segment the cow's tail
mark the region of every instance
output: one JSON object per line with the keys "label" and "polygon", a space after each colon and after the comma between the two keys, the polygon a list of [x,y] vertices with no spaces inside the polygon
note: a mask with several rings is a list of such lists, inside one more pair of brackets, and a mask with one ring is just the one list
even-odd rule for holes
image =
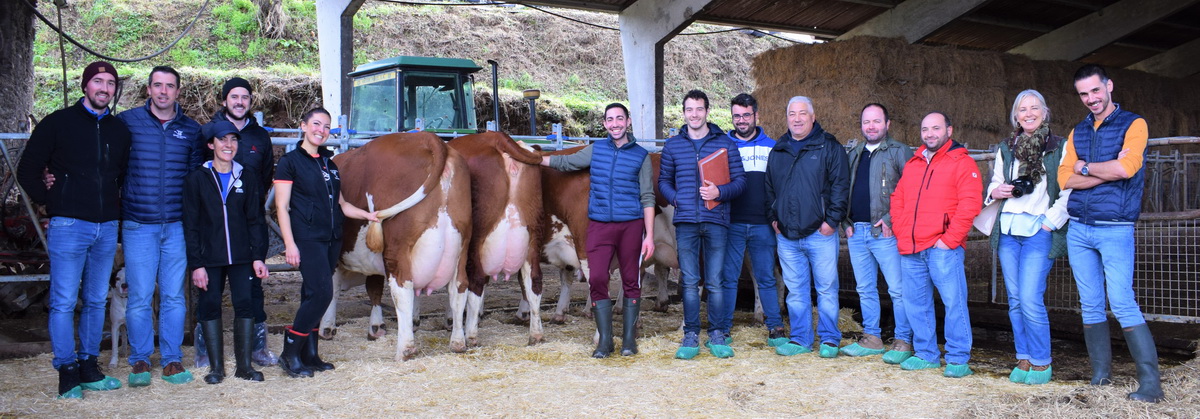
{"label": "cow's tail", "polygon": [[[369,250],[376,253],[382,253],[384,241],[382,226],[382,222],[420,203],[437,185],[444,173],[447,155],[446,146],[438,138],[435,144],[431,144],[431,162],[426,179],[422,185],[412,194],[393,206],[379,211],[377,215],[379,222],[368,222],[368,226],[366,238],[366,244]],[[366,195],[369,212],[374,212],[374,202],[373,197],[368,191]]]}
{"label": "cow's tail", "polygon": [[542,160],[542,156],[530,146],[518,144],[518,143],[505,135],[503,135],[499,142],[499,150],[504,153],[510,156],[515,160],[522,163],[532,165],[540,165]]}

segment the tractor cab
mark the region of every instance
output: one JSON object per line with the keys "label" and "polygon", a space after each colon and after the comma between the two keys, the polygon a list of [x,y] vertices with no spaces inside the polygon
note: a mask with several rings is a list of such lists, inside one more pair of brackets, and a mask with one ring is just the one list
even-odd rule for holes
{"label": "tractor cab", "polygon": [[[477,131],[473,92],[473,73],[483,69],[469,59],[400,56],[360,65],[349,75],[353,84],[349,128],[358,132],[398,132],[416,129],[420,120],[424,130],[439,133],[473,133]],[[380,134],[364,136],[373,137]]]}

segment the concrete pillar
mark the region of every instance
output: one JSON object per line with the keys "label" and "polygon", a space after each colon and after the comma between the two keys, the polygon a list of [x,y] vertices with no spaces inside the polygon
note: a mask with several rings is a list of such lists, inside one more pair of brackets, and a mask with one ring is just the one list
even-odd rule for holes
{"label": "concrete pillar", "polygon": [[1195,4],[1198,0],[1157,0],[1153,1],[1131,0],[1121,0],[1089,15],[1068,24],[1008,51],[1009,53],[1022,54],[1036,60],[1061,60],[1072,61],[1077,60],[1146,26]]}
{"label": "concrete pillar", "polygon": [[316,0],[316,7],[322,92],[322,105],[331,113],[332,121],[336,126],[339,116],[349,113],[351,87],[346,76],[353,68],[353,33],[352,18],[366,0]]}
{"label": "concrete pillar", "polygon": [[955,19],[966,14],[988,0],[907,0],[843,34],[836,39],[843,40],[861,36],[873,36],[887,38],[903,37],[909,44],[918,42]]}
{"label": "concrete pillar", "polygon": [[620,32],[629,102],[634,136],[640,139],[662,138],[663,130],[663,45],[689,25],[694,20],[694,16],[712,0],[639,0],[619,13]]}
{"label": "concrete pillar", "polygon": [[1200,39],[1196,39],[1165,52],[1155,55],[1126,68],[1138,70],[1169,77],[1181,78],[1200,73]]}

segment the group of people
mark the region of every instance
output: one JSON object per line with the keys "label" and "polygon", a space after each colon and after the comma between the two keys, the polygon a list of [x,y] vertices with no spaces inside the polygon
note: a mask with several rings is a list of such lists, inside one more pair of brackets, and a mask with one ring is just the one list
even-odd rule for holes
{"label": "group of people", "polygon": [[[952,139],[954,128],[946,112],[929,112],[920,123],[921,146],[915,150],[891,137],[888,108],[876,102],[861,110],[861,140],[848,150],[818,123],[811,98],[791,97],[786,108],[787,133],[772,139],[757,124],[758,101],[742,93],[729,102],[735,128],[727,132],[708,120],[709,98],[699,90],[688,91],[683,100],[684,127],[664,144],[657,188],[673,207],[683,300],[683,338],[674,357],[689,360],[700,354],[700,280],[707,294],[707,348],[717,358],[732,357],[730,326],[744,259],[748,256],[763,308],[769,345],[781,357],[817,351],[820,357],[881,355],[882,360],[906,370],[943,368],[944,377],[971,376],[972,333],[968,306],[964,251],[968,234],[986,204],[995,218],[984,221],[1002,267],[1016,350],[1016,363],[1008,379],[1037,386],[1052,378],[1049,323],[1044,301],[1047,276],[1054,259],[1068,254],[1081,298],[1085,337],[1093,371],[1092,384],[1110,384],[1111,344],[1105,308],[1106,299],[1123,330],[1137,369],[1139,387],[1128,398],[1150,402],[1161,401],[1157,352],[1133,292],[1133,228],[1140,213],[1143,154],[1149,134],[1145,120],[1112,102],[1113,84],[1101,66],[1085,65],[1076,72],[1074,86],[1090,114],[1064,138],[1049,131],[1050,112],[1044,97],[1034,89],[1018,93],[1009,116],[1014,133],[1000,142],[988,186],[965,147]],[[589,282],[599,340],[592,356],[605,358],[613,352],[612,307],[607,288],[607,268],[614,255],[619,263],[626,302],[622,355],[636,354],[635,331],[640,290],[635,262],[653,252],[653,199],[648,154],[631,135],[628,110],[614,103],[604,113],[608,137],[572,155],[547,157],[543,163],[564,171],[590,167],[588,255],[592,272]],[[864,331],[858,341],[840,347],[838,279],[839,229],[845,233],[862,313]],[[878,276],[883,272],[895,325],[890,346],[883,342]],[[790,328],[783,327],[773,269],[779,259]],[[712,159],[727,161],[729,177],[718,184],[700,168]],[[939,349],[933,295],[935,288],[944,306],[944,353]],[[813,331],[812,289],[816,289],[817,323]]]}
{"label": "group of people", "polygon": [[[675,209],[674,224],[682,277],[684,334],[675,358],[692,359],[700,353],[700,281],[707,291],[707,350],[720,359],[734,356],[730,332],[741,266],[748,255],[764,311],[768,343],[779,356],[794,356],[816,350],[821,358],[878,355],[905,370],[942,368],[932,290],[936,289],[945,307],[945,377],[967,377],[972,341],[964,263],[966,237],[984,205],[997,206],[990,234],[1004,273],[1017,360],[1009,378],[1013,382],[1042,385],[1052,377],[1049,325],[1044,302],[1047,275],[1054,258],[1068,254],[1080,295],[1093,385],[1111,384],[1111,351],[1106,300],[1121,325],[1137,368],[1139,388],[1128,397],[1149,402],[1161,401],[1157,352],[1133,292],[1133,228],[1141,210],[1143,152],[1148,138],[1147,121],[1112,102],[1113,83],[1101,67],[1087,64],[1075,73],[1075,90],[1091,113],[1064,138],[1049,131],[1050,110],[1041,94],[1029,89],[1018,94],[1009,117],[1015,132],[999,144],[987,193],[976,163],[953,135],[952,119],[944,112],[929,112],[920,123],[921,146],[914,150],[891,137],[888,108],[875,102],[861,108],[861,140],[848,150],[818,123],[812,99],[797,95],[786,103],[787,133],[772,139],[757,125],[758,102],[744,93],[730,100],[734,129],[727,132],[708,120],[709,98],[695,89],[683,99],[684,127],[663,146],[658,185],[653,184],[650,154],[632,135],[628,108],[615,102],[604,109],[607,137],[572,154],[545,157],[542,163],[560,170],[590,170],[588,252],[592,309],[599,337],[593,356],[606,357],[615,351],[607,268],[616,258],[625,299],[622,356],[637,354],[636,325],[640,303],[639,263],[653,255],[655,185]],[[338,170],[324,144],[330,133],[330,113],[318,107],[302,116],[300,142],[274,166],[269,134],[249,116],[254,91],[246,80],[234,77],[221,88],[222,107],[204,127],[183,114],[177,101],[180,75],[168,66],[155,67],[149,74],[146,105],[114,115],[111,107],[119,78],[111,63],[94,62],[83,71],[81,100],[46,117],[34,130],[18,167],[17,180],[33,202],[44,203],[51,222],[47,235],[51,270],[49,326],[61,398],[82,398],[84,390],[119,389],[121,381],[103,374],[97,364],[109,280],[120,234],[128,283],[129,387],[149,386],[155,332],[151,302],[157,288],[161,379],[178,385],[194,379],[182,365],[185,277],[201,290],[196,305],[198,359],[208,359],[207,384],[219,383],[225,378],[220,297],[227,281],[234,308],[235,377],[261,382],[263,375],[252,367],[279,363],[289,376],[300,377],[335,368],[320,358],[314,333],[331,298],[343,217],[378,221],[377,215],[342,200]],[[267,275],[264,203],[272,183],[287,263],[301,267],[301,302],[278,358],[266,349],[262,281]],[[863,335],[851,345],[840,346],[838,283],[839,229],[846,235],[863,317]],[[883,272],[895,325],[890,346],[883,343],[878,273]],[[773,270],[779,260],[790,327],[783,326]],[[703,171],[700,162],[728,165],[728,182]],[[812,289],[816,290],[817,327],[812,328]],[[74,310],[82,303],[76,347]]]}
{"label": "group of people", "polygon": [[[295,151],[281,158],[276,170],[269,133],[250,116],[254,90],[247,80],[235,77],[225,82],[220,93],[222,108],[203,126],[185,115],[177,99],[181,86],[180,73],[168,66],[153,67],[147,80],[145,105],[115,114],[113,107],[120,76],[110,62],[96,61],[84,68],[81,81],[83,96],[75,104],[46,116],[34,129],[17,168],[17,181],[31,200],[43,204],[50,219],[46,238],[50,262],[49,329],[60,398],[83,398],[83,390],[100,391],[121,388],[121,380],[104,375],[97,364],[109,285],[120,236],[128,294],[126,321],[130,345],[128,386],[139,387],[151,385],[151,359],[157,334],[162,380],[179,385],[194,380],[183,364],[181,349],[185,328],[187,279],[201,291],[195,305],[197,362],[210,366],[204,381],[213,385],[224,380],[222,294],[227,281],[234,309],[235,377],[262,382],[264,376],[252,367],[280,364],[290,376],[303,376],[334,368],[318,356],[317,339],[307,339],[331,300],[331,275],[339,243],[341,215],[374,219],[374,215],[340,201],[337,169],[321,146],[329,135],[330,113],[318,107],[303,116],[302,137]],[[276,185],[276,202],[288,263],[300,266],[304,279],[300,307],[278,358],[267,348],[262,282],[269,272],[264,262],[268,245],[264,208],[272,182]],[[76,335],[75,308],[81,300],[82,304]],[[157,289],[157,327],[153,300]]]}

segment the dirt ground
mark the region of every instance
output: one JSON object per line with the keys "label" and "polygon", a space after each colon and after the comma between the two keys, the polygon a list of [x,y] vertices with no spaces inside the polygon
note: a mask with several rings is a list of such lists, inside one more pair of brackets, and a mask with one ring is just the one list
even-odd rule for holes
{"label": "dirt ground", "polygon": [[[200,379],[206,371],[193,369],[197,382],[177,386],[161,382],[157,365],[151,387],[86,393],[86,400],[54,400],[56,377],[49,354],[0,362],[0,417],[264,417],[306,414],[327,417],[393,417],[397,416],[616,417],[816,417],[1200,417],[1200,362],[1164,361],[1167,401],[1154,406],[1123,400],[1134,387],[1133,370],[1122,345],[1114,344],[1116,386],[1088,387],[1086,351],[1079,343],[1055,341],[1055,382],[1035,387],[1010,383],[1006,378],[1011,365],[1011,347],[985,332],[977,332],[972,364],[977,374],[963,379],[943,378],[940,370],[907,372],[881,362],[879,357],[822,359],[810,354],[787,358],[775,355],[765,343],[765,328],[754,324],[751,313],[738,311],[733,332],[735,358],[718,360],[704,352],[691,362],[672,359],[680,337],[681,305],[673,304],[665,314],[645,310],[640,355],[599,360],[590,358],[593,321],[582,314],[585,284],[573,284],[574,304],[565,324],[546,324],[545,344],[526,346],[528,326],[513,319],[519,285],[494,282],[487,291],[488,310],[480,324],[481,346],[459,355],[448,351],[449,332],[440,327],[446,293],[421,297],[423,318],[417,336],[421,353],[414,361],[395,363],[395,314],[385,307],[390,335],[376,342],[365,339],[369,308],[361,287],[341,294],[340,333],[320,345],[323,358],[338,368],[309,379],[290,379],[277,367],[262,368],[267,381],[255,384],[230,377],[220,385],[205,385]],[[289,323],[298,297],[298,275],[279,272],[266,281],[270,325]],[[548,269],[544,302],[554,302],[558,292],[557,274]],[[126,383],[129,367],[123,361],[106,373]],[[276,353],[283,347],[279,334],[272,334],[269,344]],[[190,368],[194,351],[184,346],[185,364]],[[109,351],[101,353],[102,366],[108,362]],[[543,319],[549,320],[552,309],[543,309]],[[620,319],[617,315],[616,326],[619,346]]]}

